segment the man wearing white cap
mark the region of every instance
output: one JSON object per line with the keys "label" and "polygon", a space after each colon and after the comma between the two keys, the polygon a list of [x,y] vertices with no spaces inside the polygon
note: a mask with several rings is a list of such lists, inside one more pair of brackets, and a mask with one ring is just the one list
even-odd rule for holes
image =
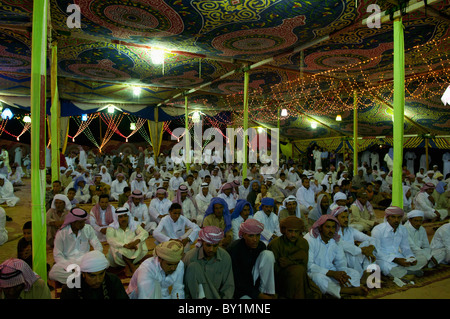
{"label": "man wearing white cap", "polygon": [[436,201],[432,194],[436,188],[433,183],[425,183],[416,196],[413,201],[415,208],[424,212],[424,218],[434,220],[443,220],[447,217],[448,213],[448,209],[436,209]]}
{"label": "man wearing white cap", "polygon": [[385,222],[374,227],[371,234],[373,238],[377,239],[379,243],[377,247],[377,258],[376,263],[380,266],[382,273],[386,276],[391,276],[397,284],[402,285],[399,281],[402,277],[409,273],[410,274],[421,275],[420,269],[426,265],[427,261],[416,257],[412,251],[409,242],[407,229],[401,223],[405,212],[400,207],[392,206],[385,209]]}
{"label": "man wearing white cap", "polygon": [[128,186],[128,184],[123,173],[120,173],[116,175],[116,179],[111,183],[110,196],[111,200],[118,201],[119,197],[123,192],[124,187]]}
{"label": "man wearing white cap", "polygon": [[195,200],[197,204],[198,210],[198,215],[197,215],[199,220],[203,220],[204,215],[206,210],[208,207],[213,197],[212,196],[209,192],[209,184],[207,183],[202,183],[200,187],[201,191],[196,195]]}
{"label": "man wearing white cap", "polygon": [[124,207],[117,209],[115,213],[117,220],[113,227],[108,228],[106,235],[106,238],[110,248],[108,252],[107,257],[112,267],[118,266],[125,267],[125,275],[130,278],[136,269],[135,265],[143,259],[148,254],[148,249],[145,241],[149,236],[148,232],[137,223],[133,221],[128,209]]}
{"label": "man wearing white cap", "polygon": [[80,208],[73,208],[66,217],[63,224],[56,234],[54,245],[53,254],[55,263],[49,273],[49,278],[52,280],[58,281],[63,284],[65,284],[71,272],[66,271],[67,267],[72,264],[79,264],[84,254],[90,251],[90,246],[101,252],[103,251],[103,247],[98,239],[92,226],[86,224],[86,221],[89,217],[88,213],[84,210]]}
{"label": "man wearing white cap", "polygon": [[422,258],[428,261],[430,266],[435,266],[439,264],[432,255],[432,253],[430,245],[426,231],[422,225],[424,218],[424,212],[419,210],[411,210],[407,215],[408,221],[404,225],[408,231],[409,241],[411,249],[417,258]]}
{"label": "man wearing white cap", "polygon": [[222,185],[222,181],[219,175],[218,176],[219,168],[217,165],[213,170],[212,172],[211,179],[210,183],[209,183],[211,188],[218,194],[219,190],[220,189]]}
{"label": "man wearing white cap", "polygon": [[275,200],[276,203],[282,203],[285,198],[285,196],[278,187],[278,186],[275,185],[275,178],[271,176],[267,176],[269,177],[266,177],[266,184],[268,188],[267,192],[271,194]]}
{"label": "man wearing white cap", "polygon": [[60,299],[73,299],[96,300],[123,299],[129,299],[121,281],[117,275],[110,273],[106,271],[109,266],[109,263],[102,252],[94,250],[87,253],[82,257],[80,265],[81,276],[80,281],[80,286],[71,288],[67,285],[64,285],[62,289]]}

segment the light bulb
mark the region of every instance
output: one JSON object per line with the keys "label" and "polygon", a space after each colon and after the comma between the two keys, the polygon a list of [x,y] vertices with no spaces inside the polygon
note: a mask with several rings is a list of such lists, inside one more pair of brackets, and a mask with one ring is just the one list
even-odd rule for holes
{"label": "light bulb", "polygon": [[281,116],[284,117],[288,116],[288,112],[287,109],[282,109],[281,112]]}
{"label": "light bulb", "polygon": [[341,115],[337,115],[336,117],[336,121],[342,121],[342,119]]}
{"label": "light bulb", "polygon": [[88,118],[87,114],[82,114],[81,117],[81,121],[85,122],[85,120],[86,122]]}
{"label": "light bulb", "polygon": [[136,128],[136,124],[134,123],[130,123],[130,130],[135,130]]}
{"label": "light bulb", "polygon": [[139,96],[141,93],[141,88],[139,87],[133,87],[133,93],[135,96]]}
{"label": "light bulb", "polygon": [[164,61],[164,50],[155,48],[152,48],[151,51],[151,57],[153,64],[162,64]]}
{"label": "light bulb", "polygon": [[114,113],[114,109],[115,109],[114,105],[110,105],[107,107],[108,113],[112,113],[110,114]]}
{"label": "light bulb", "polygon": [[31,117],[27,115],[25,117],[24,115],[23,121],[26,123],[31,123]]}
{"label": "light bulb", "polygon": [[317,123],[316,122],[312,122],[311,124],[311,128],[316,129],[317,127]]}
{"label": "light bulb", "polygon": [[200,112],[196,111],[197,112],[194,112],[192,116],[192,120],[194,123],[198,123],[200,120]]}
{"label": "light bulb", "polygon": [[10,120],[12,119],[13,115],[12,111],[8,108],[5,108],[1,114],[2,119],[5,120],[7,119]]}

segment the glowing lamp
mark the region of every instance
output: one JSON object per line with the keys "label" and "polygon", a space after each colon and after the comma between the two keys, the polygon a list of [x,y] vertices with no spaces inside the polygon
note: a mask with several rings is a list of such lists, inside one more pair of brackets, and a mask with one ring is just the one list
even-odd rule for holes
{"label": "glowing lamp", "polygon": [[341,115],[337,115],[336,117],[336,121],[342,121],[342,119]]}
{"label": "glowing lamp", "polygon": [[31,123],[31,117],[27,115],[25,117],[24,115],[23,121],[26,123]]}
{"label": "glowing lamp", "polygon": [[8,120],[6,119],[11,120],[13,116],[13,115],[12,111],[8,108],[6,108],[2,111],[1,116],[3,120]]}
{"label": "glowing lamp", "polygon": [[317,123],[316,122],[312,122],[311,124],[311,128],[316,129],[317,127]]}
{"label": "glowing lamp", "polygon": [[288,116],[288,112],[287,109],[282,109],[281,112],[281,116],[284,117]]}

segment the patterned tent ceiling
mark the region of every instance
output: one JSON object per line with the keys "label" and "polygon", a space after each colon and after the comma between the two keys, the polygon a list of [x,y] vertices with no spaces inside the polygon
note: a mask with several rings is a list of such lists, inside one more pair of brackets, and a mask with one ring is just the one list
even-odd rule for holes
{"label": "patterned tent ceiling", "polygon": [[[58,47],[58,85],[61,99],[73,102],[98,104],[143,105],[149,108],[160,106],[173,110],[172,114],[183,114],[185,99],[182,93],[192,90],[188,95],[189,108],[207,111],[232,111],[234,125],[242,125],[243,66],[250,65],[250,120],[261,125],[276,126],[278,108],[287,108],[289,116],[281,119],[281,135],[292,140],[352,135],[354,92],[357,91],[360,136],[392,135],[392,77],[393,45],[392,22],[383,23],[380,28],[369,28],[361,22],[372,13],[366,11],[370,4],[378,4],[382,11],[395,9],[399,0],[358,1],[330,0],[56,0],[50,0],[51,38]],[[445,0],[404,16],[406,79],[405,134],[428,133],[445,135],[450,133],[450,107],[443,105],[440,98],[449,85],[450,49],[449,31],[450,3]],[[2,0],[0,4],[0,95],[21,97],[30,95],[32,0]],[[72,2],[81,9],[81,28],[69,28],[67,22],[73,12],[67,9]],[[164,64],[152,64],[151,53],[152,47],[166,49]],[[139,97],[133,95],[133,86],[143,87]],[[319,122],[316,130],[310,127],[311,120]],[[334,121],[337,114],[342,116],[342,122]],[[251,66],[262,61],[262,66]],[[70,109],[63,112],[70,115]]]}

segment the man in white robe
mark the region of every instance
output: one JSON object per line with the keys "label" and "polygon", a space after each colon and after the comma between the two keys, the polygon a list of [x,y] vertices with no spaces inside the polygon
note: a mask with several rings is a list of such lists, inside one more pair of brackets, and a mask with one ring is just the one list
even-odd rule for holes
{"label": "man in white robe", "polygon": [[308,178],[303,178],[302,181],[302,186],[297,190],[296,197],[300,206],[300,208],[302,216],[307,216],[309,213],[314,207],[316,203],[315,202],[315,194],[314,190],[310,187],[310,182]]}
{"label": "man in white robe", "polygon": [[123,192],[123,189],[127,186],[129,186],[126,180],[125,181],[125,177],[122,173],[118,173],[120,174],[117,174],[116,178],[111,184],[110,196],[111,200],[118,201],[119,197]]}
{"label": "man in white robe", "polygon": [[144,194],[144,198],[149,199],[150,197],[151,199],[153,195],[151,191],[150,192],[142,175],[143,174],[137,174],[133,180],[131,181],[130,186],[131,191],[138,190],[139,190]]}
{"label": "man in white robe", "polygon": [[340,239],[338,232],[340,227],[337,219],[330,215],[322,215],[313,225],[310,230],[304,237],[308,242],[309,246],[308,269],[308,275],[317,285],[323,294],[329,294],[337,298],[341,298],[341,294],[361,295],[365,296],[368,292],[367,288],[360,285],[360,274],[355,270],[348,267],[346,257],[342,248],[338,243]]}
{"label": "man in white robe", "polygon": [[428,266],[435,266],[439,264],[433,256],[432,257],[432,252],[428,238],[427,233],[425,229],[422,225],[424,218],[424,212],[417,210],[411,210],[407,215],[408,220],[404,225],[408,231],[409,241],[411,249],[416,257],[420,255],[424,259],[428,261]]}
{"label": "man in white robe", "polygon": [[113,227],[108,228],[106,234],[106,238],[109,245],[109,250],[107,256],[111,266],[114,267],[118,266],[125,267],[125,274],[129,277],[135,272],[137,263],[141,261],[148,253],[148,249],[145,241],[149,235],[139,224],[133,222],[133,218],[129,214],[129,210],[124,207],[116,209],[115,213],[116,217],[116,222]]}
{"label": "man in white robe", "polygon": [[[339,206],[332,211],[331,215],[335,217],[339,221],[340,227],[338,233],[340,237],[339,244],[343,249],[347,260],[347,266],[359,272],[361,278],[362,278],[368,266],[376,261],[376,248],[377,244],[375,239],[365,234],[350,226],[349,225],[349,215],[348,208],[344,206]],[[356,246],[355,242],[360,242],[360,244]]]}
{"label": "man in white robe", "polygon": [[435,189],[435,185],[431,183],[426,183],[421,189],[414,199],[415,209],[420,210],[424,212],[424,218],[434,220],[444,220],[447,216],[449,212],[445,209],[436,209],[436,201],[432,195]]}
{"label": "man in white robe", "polygon": [[209,192],[209,185],[206,183],[202,183],[201,186],[201,192],[199,193],[195,196],[195,200],[197,204],[198,210],[198,215],[200,220],[203,220],[203,217],[213,197],[212,196]]}
{"label": "man in white robe", "polygon": [[401,223],[405,212],[399,207],[392,206],[385,209],[385,222],[374,227],[371,234],[373,238],[377,239],[379,244],[377,247],[377,258],[376,262],[385,276],[389,276],[394,278],[394,282],[399,280],[407,274],[416,274],[420,275],[420,271],[428,262],[420,256],[415,256],[410,247],[407,229]]}
{"label": "man in white robe", "polygon": [[170,206],[172,205],[172,202],[167,198],[168,194],[166,190],[164,188],[160,187],[156,190],[156,197],[152,199],[149,205],[149,210],[150,220],[155,223],[159,225],[160,220],[167,215],[168,215]]}
{"label": "man in white robe", "polygon": [[[160,222],[156,228],[153,233],[154,238],[157,243],[161,243],[166,242],[172,239],[180,240],[187,251],[189,249],[191,244],[197,240],[198,234],[200,228],[197,224],[192,222],[187,218],[181,214],[181,205],[177,203],[173,203],[169,209],[169,215],[162,218]],[[187,227],[189,230],[185,231]]]}
{"label": "man in white robe", "polygon": [[450,223],[446,223],[438,228],[435,233],[431,242],[430,246],[432,250],[432,255],[436,260],[439,265],[441,263],[446,264],[450,264]]}
{"label": "man in white robe", "polygon": [[414,171],[414,162],[416,158],[416,154],[414,152],[410,151],[407,151],[404,156],[406,163],[407,168],[408,170],[411,174],[415,174]]}
{"label": "man in white robe", "polygon": [[106,242],[106,237],[107,229],[111,227],[116,223],[115,214],[115,207],[109,203],[109,196],[106,194],[100,194],[98,203],[93,206],[90,212],[90,216],[88,221],[89,225],[93,227],[100,242]]}
{"label": "man in white robe", "polygon": [[9,207],[13,207],[19,202],[20,198],[14,195],[14,188],[11,182],[7,179],[5,175],[0,174],[0,204],[5,204]]}
{"label": "man in white robe", "polygon": [[150,219],[149,210],[147,206],[144,202],[144,195],[140,190],[136,190],[131,193],[128,201],[122,206],[129,210],[130,214],[135,222],[137,223],[143,228],[151,235],[153,231],[156,227],[158,225]]}
{"label": "man in white robe", "polygon": [[78,264],[79,265],[84,254],[90,251],[91,245],[95,251],[96,250],[103,252],[103,247],[96,235],[94,229],[85,223],[89,216],[87,212],[80,208],[73,208],[65,218],[64,223],[56,234],[54,245],[53,254],[55,263],[49,273],[49,279],[57,281],[66,285],[68,277],[72,274],[72,271],[66,271],[69,265],[74,264]]}
{"label": "man in white robe", "polygon": [[255,213],[253,218],[261,222],[264,226],[264,230],[262,231],[260,240],[267,246],[271,240],[278,237],[282,235],[280,230],[280,226],[279,222],[278,215],[274,213],[275,203],[273,198],[266,197],[261,200],[261,204],[259,208],[259,211]]}

